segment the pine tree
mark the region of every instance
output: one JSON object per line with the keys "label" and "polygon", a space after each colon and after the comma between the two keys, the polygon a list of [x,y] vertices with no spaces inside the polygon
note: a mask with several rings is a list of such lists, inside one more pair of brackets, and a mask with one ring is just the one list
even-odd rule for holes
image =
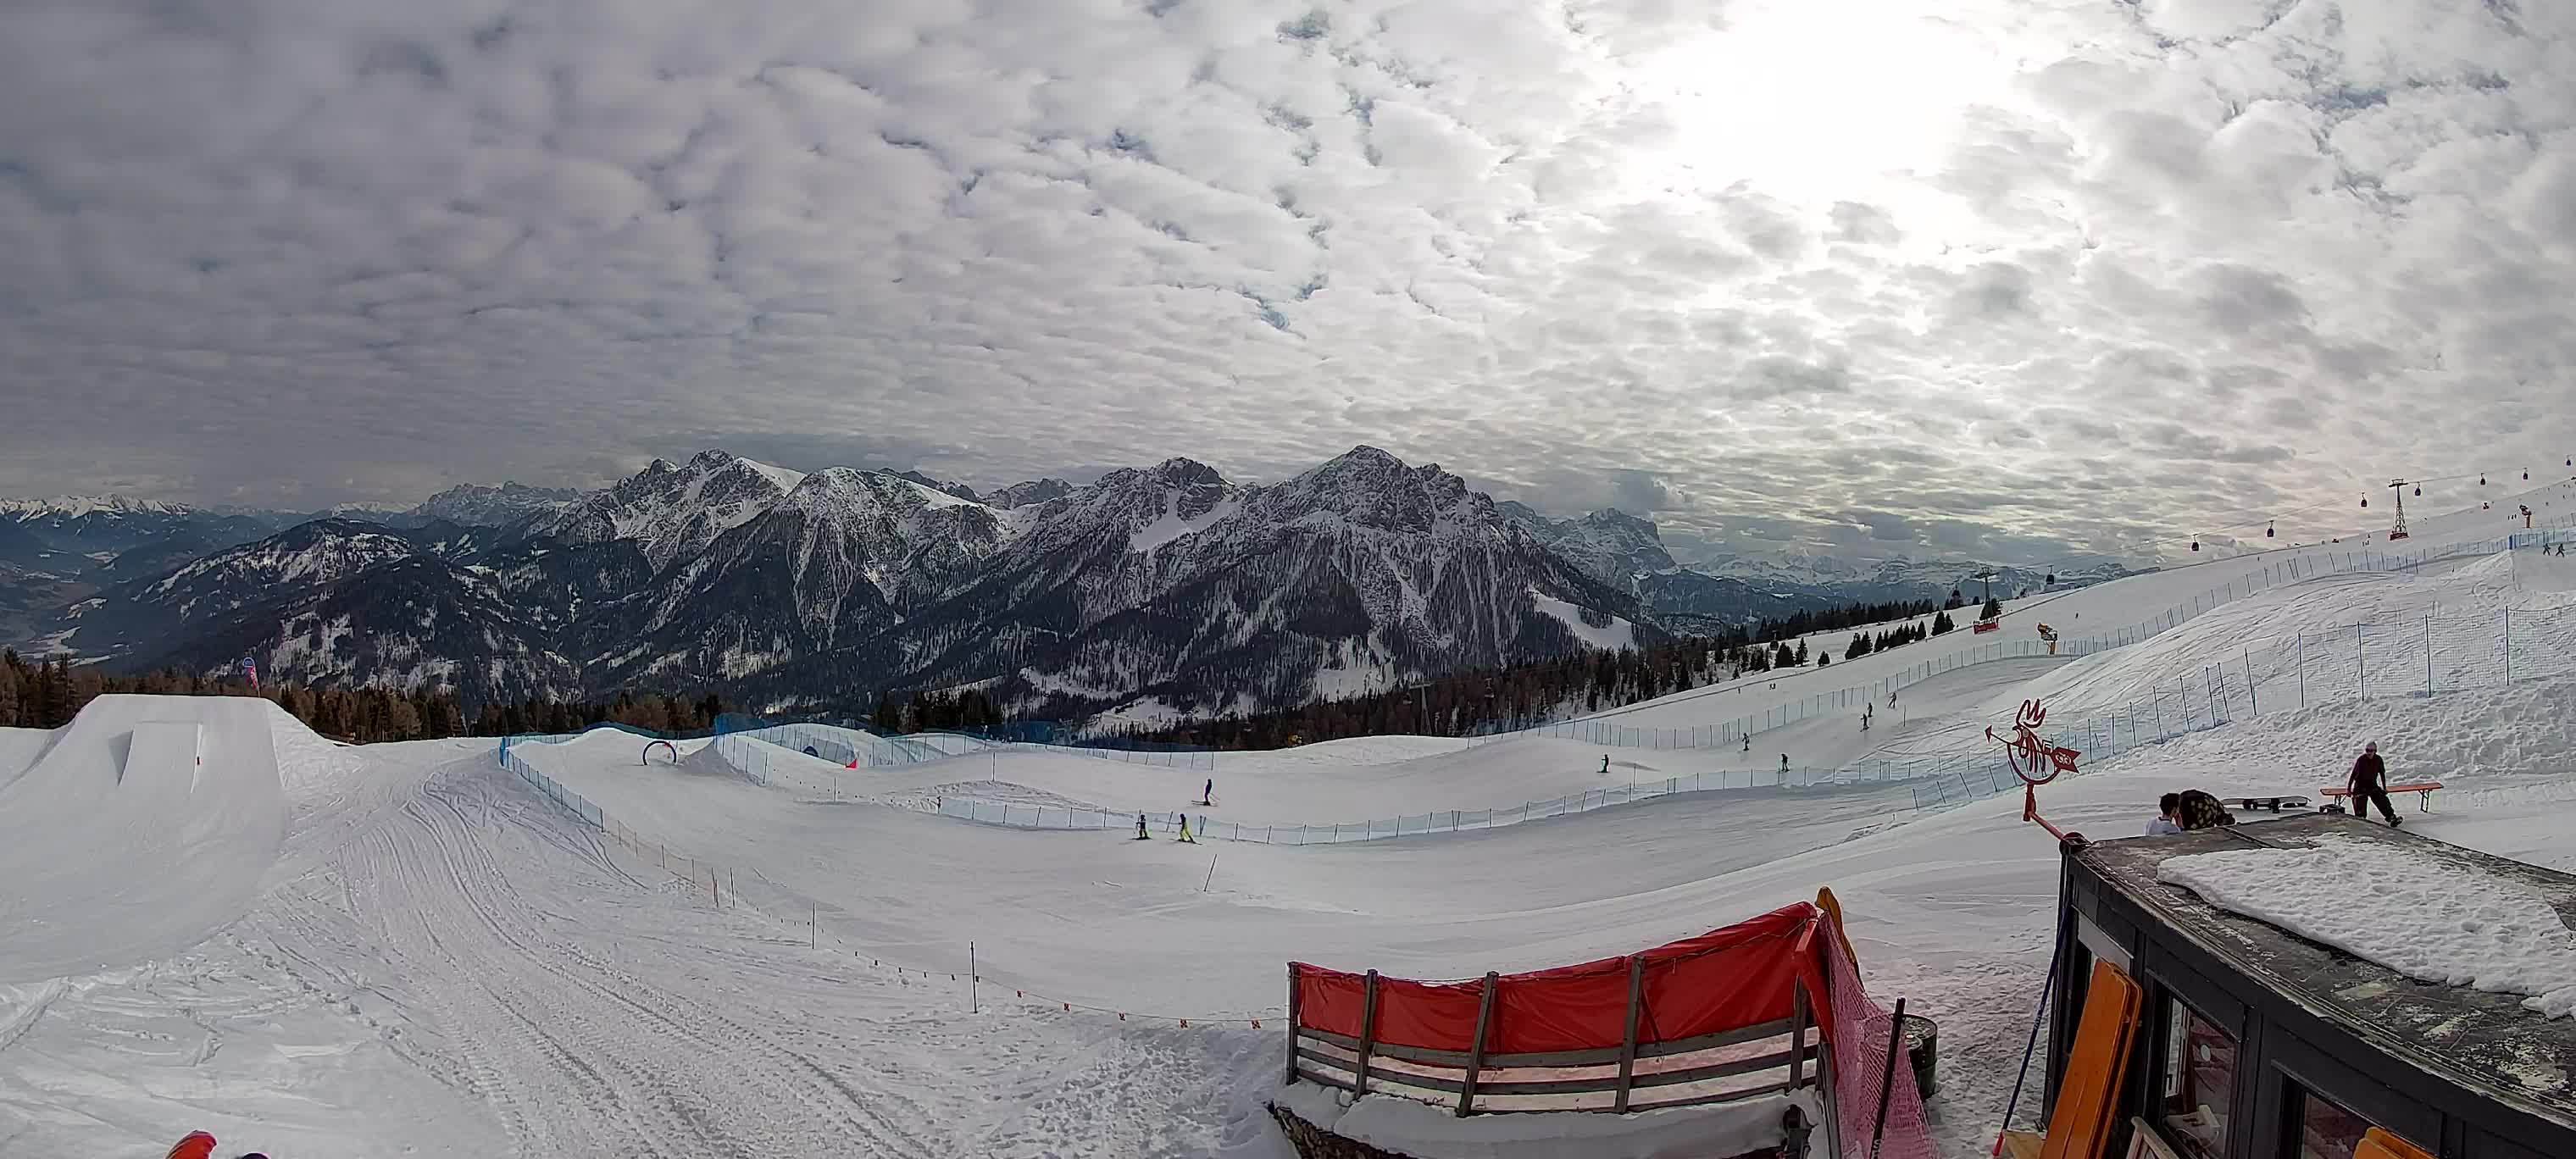
{"label": "pine tree", "polygon": [[1942,606],[1942,610],[1956,610],[1962,608],[1965,602],[1962,592],[1955,586],[1947,600]]}
{"label": "pine tree", "polygon": [[1936,616],[1930,630],[1932,635],[1944,634],[1955,629],[1955,624],[1945,610]]}

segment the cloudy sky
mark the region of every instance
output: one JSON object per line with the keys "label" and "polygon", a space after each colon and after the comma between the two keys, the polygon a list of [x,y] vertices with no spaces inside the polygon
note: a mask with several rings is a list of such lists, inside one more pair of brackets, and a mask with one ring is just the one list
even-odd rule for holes
{"label": "cloudy sky", "polygon": [[1861,553],[2144,551],[2282,520],[2284,537],[2359,525],[2362,488],[2397,475],[2540,471],[2575,454],[2576,5],[2538,0],[745,0],[446,0],[15,0],[0,24],[0,495],[98,491],[281,505],[413,500],[456,481],[590,482],[713,445],[788,464],[914,467],[981,486],[1191,455],[1241,478],[1278,477],[1365,441],[1557,512],[1614,504],[1652,515],[1686,545],[1816,544]]}

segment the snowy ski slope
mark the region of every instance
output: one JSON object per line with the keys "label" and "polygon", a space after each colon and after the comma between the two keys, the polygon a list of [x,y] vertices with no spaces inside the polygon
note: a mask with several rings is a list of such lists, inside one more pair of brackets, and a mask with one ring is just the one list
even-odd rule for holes
{"label": "snowy ski slope", "polygon": [[[1495,829],[1306,848],[1152,840],[967,824],[912,807],[950,789],[1145,810],[1192,801],[1209,774],[1002,748],[895,767],[849,769],[781,748],[756,780],[711,744],[685,744],[682,763],[644,765],[626,736],[527,747],[526,757],[616,821],[613,841],[500,768],[486,740],[339,748],[260,702],[112,697],[58,732],[0,735],[0,1154],[151,1155],[192,1126],[276,1155],[1283,1156],[1260,1106],[1279,1070],[1276,1016],[1286,959],[1438,978],[1563,964],[1698,932],[1834,887],[1874,990],[1941,1021],[1944,1154],[1983,1154],[2021,1049],[2053,927],[2057,854],[2005,796],[1918,817],[1904,785],[1697,793]],[[2052,821],[2104,836],[2137,830],[2166,789],[2315,791],[2376,738],[2399,776],[2433,770],[2454,786],[2410,831],[2576,870],[2576,728],[2565,712],[2576,677],[2553,674],[2426,696],[2312,698],[2125,754],[2042,791]],[[1824,721],[1776,730],[1802,747],[1939,745],[2037,690],[2072,712],[2247,651],[2247,636],[2417,608],[2564,608],[2576,563],[2524,553],[2397,574],[2274,586],[2141,644],[2075,659],[1975,665],[1911,689],[1868,735]],[[1375,738],[1222,761],[1212,813],[1325,820],[1525,799],[1741,752],[1614,750],[1568,741]],[[2259,564],[2257,556],[2084,589],[2034,613],[2129,625]],[[1860,677],[1869,658],[1761,688],[1680,695],[1623,715],[1701,724],[1797,680]],[[196,722],[203,767],[126,769],[136,725]],[[2414,546],[2491,537],[2504,529],[2476,513],[2422,520]],[[969,1010],[968,942],[983,981]]]}

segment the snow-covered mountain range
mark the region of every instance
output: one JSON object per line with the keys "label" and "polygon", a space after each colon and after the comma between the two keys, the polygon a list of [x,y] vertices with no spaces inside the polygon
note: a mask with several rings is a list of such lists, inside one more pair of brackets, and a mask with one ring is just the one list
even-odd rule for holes
{"label": "snow-covered mountain range", "polygon": [[603,490],[582,494],[511,485],[456,488],[406,512],[301,520],[100,499],[0,505],[0,550],[18,536],[59,555],[82,543],[102,543],[69,586],[16,586],[27,638],[124,665],[213,669],[250,655],[273,680],[454,685],[469,700],[603,694],[620,688],[709,689],[768,707],[849,706],[882,692],[975,685],[1022,712],[1069,716],[1147,698],[1181,712],[1251,710],[1410,682],[1443,672],[1636,644],[1859,599],[1935,598],[1977,567],[1968,563],[1888,565],[1817,585],[1754,569],[1719,575],[1676,565],[1652,522],[1611,510],[1560,521],[1470,489],[1455,475],[1362,446],[1287,481],[1241,485],[1188,458],[1109,474],[1084,487],[1042,479],[990,493],[911,473],[838,467],[805,474],[710,450],[679,464],[661,460]]}

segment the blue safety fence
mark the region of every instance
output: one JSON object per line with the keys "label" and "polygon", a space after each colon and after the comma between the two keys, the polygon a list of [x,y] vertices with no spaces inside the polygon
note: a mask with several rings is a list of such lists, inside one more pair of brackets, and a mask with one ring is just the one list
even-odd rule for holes
{"label": "blue safety fence", "polygon": [[[1571,739],[1602,747],[1677,750],[1741,746],[1747,736],[1814,717],[1852,711],[1865,705],[1886,704],[1891,693],[1960,668],[2003,660],[2049,657],[2073,658],[2131,645],[2160,635],[2242,597],[2330,575],[2413,571],[2429,563],[2576,542],[2576,517],[2560,517],[2548,527],[2496,538],[2410,552],[2355,551],[2326,553],[2307,550],[2238,577],[2135,624],[2081,637],[2061,637],[2054,648],[2038,639],[1994,640],[1921,661],[1868,684],[1823,691],[1757,712],[1695,726],[1660,729],[1619,725],[1609,713],[1589,719],[1477,731],[1471,744],[1528,737]],[[1680,698],[1737,693],[1764,683],[1832,670],[1828,668],[1783,670],[1712,686]],[[1954,640],[1955,632],[1906,647],[1937,646]],[[1669,710],[1679,698],[1665,697],[1654,706]],[[2037,620],[2036,610],[2014,614]]]}
{"label": "blue safety fence", "polygon": [[[2230,642],[2239,655],[2150,688],[2148,694],[2114,709],[2068,718],[2055,713],[2041,732],[2043,740],[2081,751],[2080,768],[2165,740],[2263,715],[2319,705],[2390,697],[2421,698],[2537,680],[2576,677],[2576,607],[2520,610],[2499,609],[2381,616],[2363,622]],[[1943,772],[1915,786],[1917,810],[1944,808],[2018,787],[2018,778],[1977,769]],[[2521,550],[2555,549],[2568,538],[2537,535],[2514,544]]]}

